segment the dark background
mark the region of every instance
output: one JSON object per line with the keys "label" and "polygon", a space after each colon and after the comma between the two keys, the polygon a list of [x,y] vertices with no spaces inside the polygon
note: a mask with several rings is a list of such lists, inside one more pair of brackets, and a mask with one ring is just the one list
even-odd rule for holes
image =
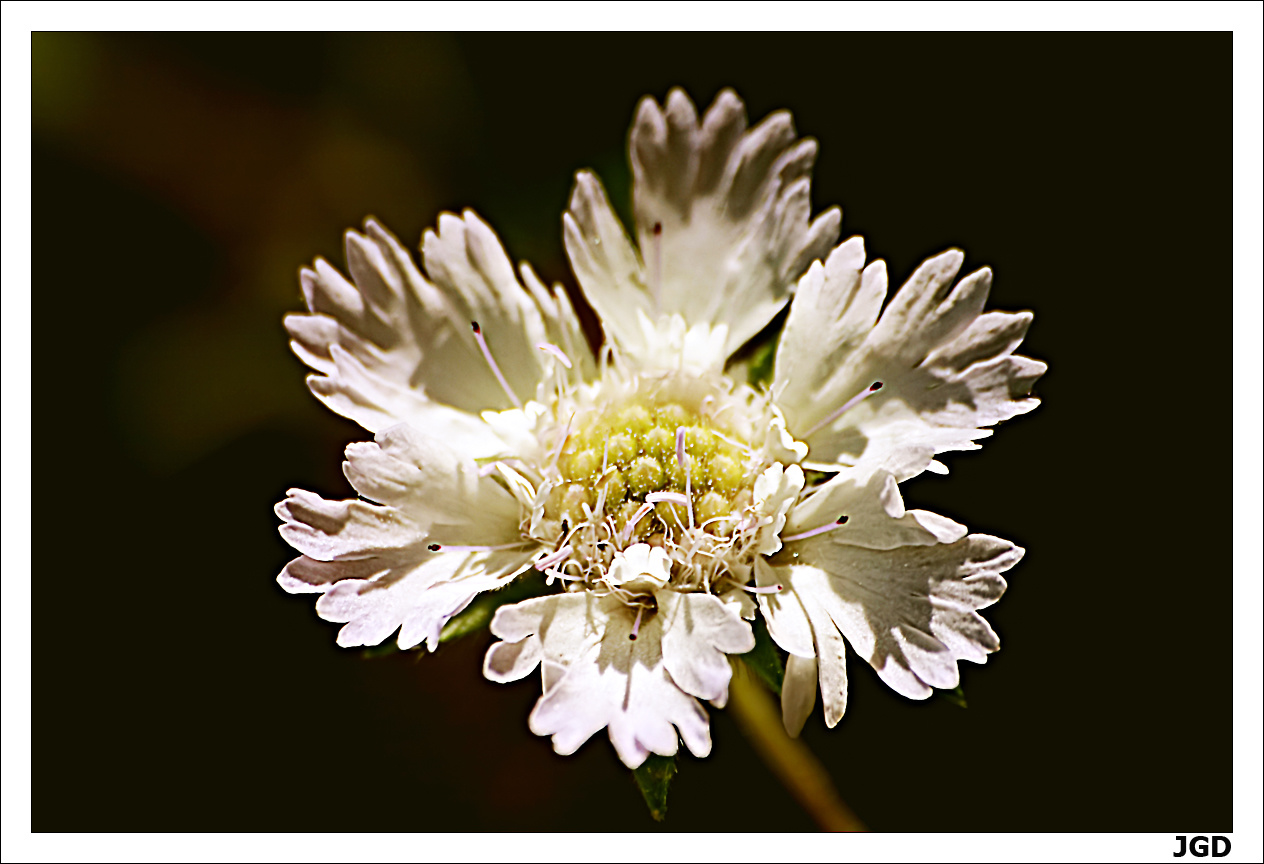
{"label": "dark background", "polygon": [[[984,666],[961,664],[969,708],[899,698],[853,655],[848,715],[831,731],[815,713],[804,735],[858,815],[875,830],[1231,831],[1231,567],[1227,520],[1230,468],[1231,41],[1229,35],[879,35],[497,36],[35,35],[33,46],[33,829],[37,831],[194,830],[635,830],[656,828],[603,733],[566,759],[525,728],[539,682],[495,686],[479,674],[486,634],[439,650],[370,660],[334,645],[336,626],[317,619],[310,596],[285,596],[273,579],[291,555],[270,508],[293,485],[344,498],[340,448],[368,434],[324,409],[304,388],[302,365],[289,354],[280,316],[301,306],[296,270],[320,253],[341,267],[341,232],[372,212],[412,247],[441,210],[472,206],[497,229],[512,255],[569,284],[559,227],[574,170],[593,166],[626,206],[625,138],[637,98],[683,84],[703,109],[721,86],[735,86],[754,121],[782,106],[821,144],[813,202],[844,207],[844,238],[858,232],[899,282],[925,257],[955,244],[996,272],[991,308],[1037,312],[1023,352],[1050,362],[1037,412],[1005,424],[981,452],[946,456],[953,474],[906,483],[906,500],[1027,546],[1005,598],[987,613],[1005,647]],[[706,760],[683,757],[666,830],[802,830],[813,826],[759,761],[725,712],[713,711],[714,753]]]}

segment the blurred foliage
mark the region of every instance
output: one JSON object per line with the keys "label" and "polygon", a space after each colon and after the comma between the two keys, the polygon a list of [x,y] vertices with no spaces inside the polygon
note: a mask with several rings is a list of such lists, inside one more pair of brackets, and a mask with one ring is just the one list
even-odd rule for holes
{"label": "blurred foliage", "polygon": [[230,58],[218,53],[225,40],[208,33],[161,38],[140,35],[34,33],[32,127],[37,141],[134,189],[208,238],[216,251],[209,291],[190,296],[185,286],[205,282],[204,270],[147,272],[150,225],[132,224],[129,244],[100,266],[129,269],[140,280],[159,280],[180,304],[159,316],[142,312],[143,324],[119,349],[116,368],[104,370],[113,381],[115,418],[130,452],[152,469],[167,474],[262,425],[307,426],[318,411],[301,384],[302,365],[287,355],[281,317],[302,307],[296,271],[320,250],[341,268],[338,236],[371,213],[379,215],[414,249],[424,221],[435,219],[445,194],[442,152],[461,144],[451,123],[425,120],[472,113],[469,86],[451,38],[435,36],[320,41],[309,37],[246,37]]}

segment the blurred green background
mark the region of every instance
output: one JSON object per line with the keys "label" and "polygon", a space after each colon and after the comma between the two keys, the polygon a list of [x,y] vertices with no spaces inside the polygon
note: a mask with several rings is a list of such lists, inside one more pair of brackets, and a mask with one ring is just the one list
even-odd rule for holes
{"label": "blurred green background", "polygon": [[655,826],[603,734],[567,759],[525,729],[539,682],[494,686],[479,674],[486,635],[423,653],[369,659],[334,646],[335,628],[273,581],[290,554],[270,509],[291,485],[345,498],[340,448],[367,435],[311,398],[280,322],[301,304],[296,271],[319,254],[342,266],[341,233],[373,213],[413,248],[441,211],[473,207],[497,229],[512,256],[571,286],[559,225],[574,170],[592,166],[627,212],[626,134],[637,99],[683,84],[702,109],[723,85],[737,88],[754,121],[783,106],[821,143],[813,201],[844,206],[844,237],[857,233],[900,281],[926,256],[954,244],[996,271],[992,307],[1037,311],[1024,352],[1050,362],[1041,409],[1002,428],[980,453],[946,457],[953,474],[907,483],[905,499],[1029,547],[1005,598],[987,614],[1005,645],[984,667],[962,664],[968,710],[942,700],[904,701],[853,656],[848,716],[831,732],[815,714],[804,734],[859,817],[880,830],[1231,830],[1231,579],[1229,542],[1230,35],[781,34],[777,35],[33,35],[33,830],[798,830],[812,827],[722,713],[713,710],[713,756],[682,759],[665,826]]}

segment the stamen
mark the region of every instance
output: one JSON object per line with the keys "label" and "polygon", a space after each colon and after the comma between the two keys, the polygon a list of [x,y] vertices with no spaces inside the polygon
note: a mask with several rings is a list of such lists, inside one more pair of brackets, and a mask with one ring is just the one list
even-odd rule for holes
{"label": "stamen", "polygon": [[569,436],[569,434],[574,418],[574,412],[568,417],[568,422],[559,439],[549,459],[549,463],[555,465],[560,457],[562,451]]}
{"label": "stamen", "polygon": [[637,616],[632,631],[629,635],[630,640],[635,641],[638,637],[639,628],[645,607],[643,606],[639,606]]}
{"label": "stamen", "polygon": [[849,518],[847,515],[841,515],[836,522],[813,529],[798,534],[782,537],[783,543],[791,542],[805,539],[825,533],[836,529],[846,524]]}
{"label": "stamen", "polygon": [[555,569],[549,569],[544,571],[546,574],[546,585],[551,585],[553,579],[565,581],[584,581],[584,577],[580,576],[572,576]]}
{"label": "stamen", "polygon": [[540,350],[544,351],[556,357],[568,370],[572,368],[572,363],[563,351],[557,346],[551,343],[539,343],[535,346]]}
{"label": "stamen", "polygon": [[778,584],[767,586],[750,586],[738,584],[737,587],[752,594],[772,594],[781,592],[783,588],[782,584]]}
{"label": "stamen", "polygon": [[685,493],[687,507],[689,527],[692,529],[694,526],[694,510],[691,489],[691,472],[690,468],[686,467],[686,474]]}
{"label": "stamen", "polygon": [[808,430],[802,437],[807,438],[820,429],[830,424],[844,413],[883,387],[883,382],[875,381],[869,387],[845,402],[843,405]]}
{"label": "stamen", "polygon": [[540,571],[545,571],[552,567],[569,556],[573,550],[571,545],[567,544],[554,552],[534,562],[534,568]]}
{"label": "stamen", "polygon": [[623,531],[622,542],[625,543],[631,537],[637,523],[646,515],[653,510],[653,505],[647,502],[642,504],[627,523]]}
{"label": "stamen", "polygon": [[688,520],[690,529],[694,527],[694,516],[691,489],[691,471],[686,462],[685,443],[685,426],[677,427],[675,439],[675,451],[678,465],[685,473],[685,496],[688,509]]}
{"label": "stamen", "polygon": [[489,552],[523,548],[529,544],[521,542],[496,545],[454,545],[431,543],[426,547],[430,552]]}
{"label": "stamen", "polygon": [[481,478],[486,477],[495,472],[498,464],[500,464],[498,460],[489,463],[481,467],[478,472],[478,476]]}
{"label": "stamen", "polygon": [[712,409],[717,401],[713,396],[709,395],[702,400],[702,413],[709,419],[713,421],[717,420],[724,412],[735,409],[736,405],[732,402],[726,402],[713,412]]}
{"label": "stamen", "polygon": [[471,321],[471,327],[475,338],[484,357],[502,388],[516,407],[521,408],[522,404],[507,382],[491,354],[480,326],[477,321]]}
{"label": "stamen", "polygon": [[683,505],[687,505],[689,501],[684,494],[675,492],[663,491],[656,491],[646,495],[645,501],[647,505],[663,502]]}
{"label": "stamen", "polygon": [[750,454],[754,452],[750,446],[743,442],[735,438],[728,436],[716,429],[709,430],[712,435],[732,445],[745,453]]}
{"label": "stamen", "polygon": [[662,226],[661,222],[656,222],[653,227],[651,243],[652,247],[653,263],[651,274],[651,295],[654,303],[655,313],[659,312],[661,307],[660,300],[661,288],[662,255],[661,244]]}

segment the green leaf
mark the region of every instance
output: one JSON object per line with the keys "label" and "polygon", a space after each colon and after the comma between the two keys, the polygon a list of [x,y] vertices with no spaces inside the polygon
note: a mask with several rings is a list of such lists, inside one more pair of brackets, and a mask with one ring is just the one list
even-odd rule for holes
{"label": "green leaf", "polygon": [[773,336],[758,344],[751,353],[748,365],[748,383],[753,387],[767,386],[772,382],[776,352],[781,332],[780,328]]}
{"label": "green leaf", "polygon": [[666,757],[651,753],[641,766],[633,770],[633,775],[653,819],[658,822],[663,822],[666,816],[668,786],[678,770],[676,756]]}
{"label": "green leaf", "polygon": [[480,595],[463,611],[448,621],[440,635],[440,643],[444,643],[479,631],[487,627],[497,609],[502,606],[549,593],[550,589],[544,584],[544,575],[533,569],[501,589]]}
{"label": "green leaf", "polygon": [[967,708],[968,706],[961,686],[959,684],[956,688],[950,689],[936,689],[937,695],[956,705],[961,708]]}
{"label": "green leaf", "polygon": [[805,469],[804,474],[805,480],[804,487],[808,488],[822,484],[833,478],[837,474],[811,469]]}
{"label": "green leaf", "polygon": [[775,694],[780,695],[785,672],[783,660],[779,651],[772,639],[762,618],[758,618],[753,626],[756,646],[749,652],[738,656]]}

